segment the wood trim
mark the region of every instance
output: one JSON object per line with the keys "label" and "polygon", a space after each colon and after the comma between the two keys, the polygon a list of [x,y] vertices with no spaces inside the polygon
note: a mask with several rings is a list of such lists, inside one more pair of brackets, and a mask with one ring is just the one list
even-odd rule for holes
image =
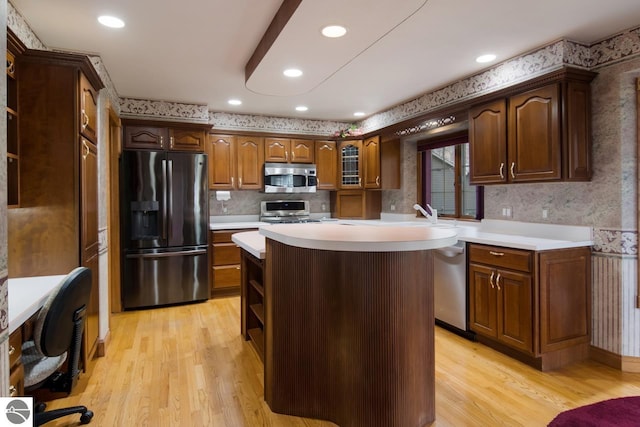
{"label": "wood trim", "polygon": [[122,312],[120,284],[120,258],[120,204],[119,200],[120,196],[119,183],[119,158],[122,150],[121,129],[121,121],[113,109],[109,105],[108,109],[109,113],[108,134],[106,139],[108,144],[108,187],[107,191],[108,209],[108,216],[107,220],[108,224],[109,282],[109,299],[111,307],[108,314]]}
{"label": "wood trim", "polygon": [[622,370],[622,356],[597,347],[591,346],[589,352],[589,357],[593,360],[600,363],[618,370]]}
{"label": "wood trim", "polygon": [[99,339],[97,343],[96,353],[96,357],[104,357],[106,354],[107,348],[111,340],[111,335],[109,330],[107,334],[104,339]]}
{"label": "wood trim", "polygon": [[176,129],[202,130],[208,132],[212,130],[212,125],[207,123],[196,123],[176,122],[157,120],[134,119],[124,118],[121,121],[121,127],[132,126],[161,127],[164,127]]}
{"label": "wood trim", "polygon": [[301,4],[302,0],[284,0],[276,13],[269,26],[257,46],[245,67],[245,83],[249,79],[259,64],[265,56],[300,4]]}
{"label": "wood trim", "polygon": [[17,56],[21,55],[27,49],[24,44],[10,28],[7,28],[7,50]]}
{"label": "wood trim", "polygon": [[640,357],[621,356],[621,370],[624,372],[640,373]]}

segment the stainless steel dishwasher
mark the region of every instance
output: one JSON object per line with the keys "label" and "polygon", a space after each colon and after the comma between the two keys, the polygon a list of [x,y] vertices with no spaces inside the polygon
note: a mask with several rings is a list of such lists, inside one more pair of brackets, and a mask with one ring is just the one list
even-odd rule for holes
{"label": "stainless steel dishwasher", "polygon": [[466,265],[465,242],[458,241],[455,245],[434,250],[434,306],[436,323],[464,336],[470,338],[474,335],[468,331],[467,322],[467,308]]}

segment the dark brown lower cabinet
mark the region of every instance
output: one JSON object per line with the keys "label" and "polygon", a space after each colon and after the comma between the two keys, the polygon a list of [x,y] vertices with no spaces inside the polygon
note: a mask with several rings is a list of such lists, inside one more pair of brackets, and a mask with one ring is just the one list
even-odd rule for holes
{"label": "dark brown lower cabinet", "polygon": [[542,370],[551,370],[587,357],[590,340],[590,251],[589,247],[543,251],[539,252],[476,244],[469,244],[469,314],[470,328],[477,333],[478,340]]}
{"label": "dark brown lower cabinet", "polygon": [[265,325],[264,306],[264,297],[265,293],[264,288],[264,277],[263,260],[255,257],[246,251],[242,249],[241,258],[242,284],[241,287],[241,332],[244,339],[250,341],[254,347],[260,358],[264,363],[264,349],[265,345],[264,336]]}
{"label": "dark brown lower cabinet", "polygon": [[210,273],[209,277],[210,283],[210,293],[212,298],[221,296],[236,295],[240,294],[241,278],[241,250],[232,240],[232,235],[239,232],[254,231],[253,229],[239,229],[235,230],[220,230],[210,231]]}

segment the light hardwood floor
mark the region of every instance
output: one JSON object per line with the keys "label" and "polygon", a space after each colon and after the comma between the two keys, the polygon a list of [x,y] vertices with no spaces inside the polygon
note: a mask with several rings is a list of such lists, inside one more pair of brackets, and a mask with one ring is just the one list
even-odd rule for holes
{"label": "light hardwood floor", "polygon": [[[303,427],[335,426],[333,423],[274,414],[263,400],[262,364],[252,348],[240,336],[240,306],[238,296],[191,305],[123,313],[112,317],[111,340],[105,357],[99,359],[83,393],[51,402],[49,408],[85,404],[96,413],[91,426],[126,427],[130,426]],[[542,373],[477,343],[471,342],[436,327],[436,420],[433,426],[544,426],[561,411],[610,398],[640,394],[640,374],[623,373],[595,362],[586,362],[548,373]],[[75,415],[46,425],[61,426],[77,425],[79,417]]]}

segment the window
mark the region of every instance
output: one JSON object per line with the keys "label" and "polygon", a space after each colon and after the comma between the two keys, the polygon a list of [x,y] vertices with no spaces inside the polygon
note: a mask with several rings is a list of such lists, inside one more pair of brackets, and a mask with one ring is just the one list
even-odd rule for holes
{"label": "window", "polygon": [[436,142],[418,144],[420,168],[419,194],[421,203],[424,207],[428,203],[438,212],[438,216],[456,218],[464,218],[481,219],[483,215],[483,187],[469,184],[470,167],[469,162],[469,145],[466,136],[462,137],[452,138]]}

